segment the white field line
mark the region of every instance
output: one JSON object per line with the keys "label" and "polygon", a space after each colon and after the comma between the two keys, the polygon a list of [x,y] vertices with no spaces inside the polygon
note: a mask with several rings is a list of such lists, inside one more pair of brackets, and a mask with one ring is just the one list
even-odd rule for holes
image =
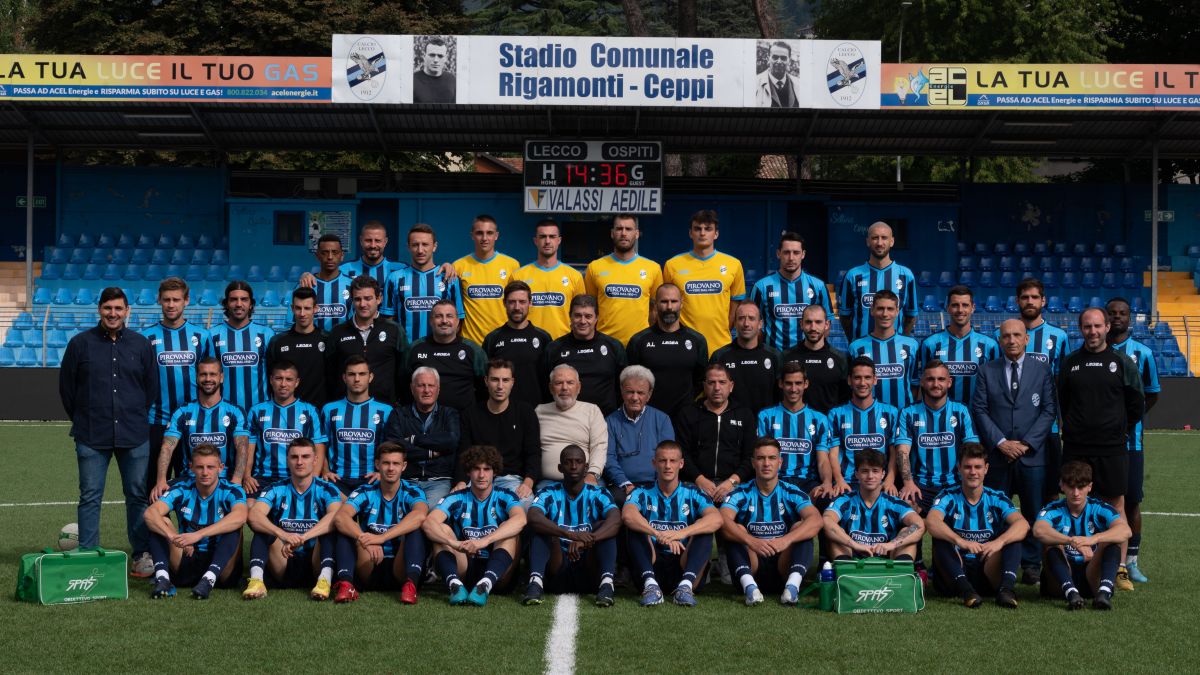
{"label": "white field line", "polygon": [[548,635],[545,649],[546,675],[573,675],[575,668],[576,636],[578,629],[578,597],[568,594],[559,596],[555,603],[551,630]]}

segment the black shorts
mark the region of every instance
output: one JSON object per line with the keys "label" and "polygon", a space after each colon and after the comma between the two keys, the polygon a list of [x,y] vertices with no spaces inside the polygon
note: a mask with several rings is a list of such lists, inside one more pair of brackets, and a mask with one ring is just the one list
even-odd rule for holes
{"label": "black shorts", "polygon": [[557,594],[571,593],[576,594],[587,594],[594,593],[598,590],[599,582],[599,575],[592,563],[593,559],[589,552],[585,552],[578,561],[570,561],[564,557],[562,565],[556,573],[545,577],[545,588],[547,592]]}
{"label": "black shorts", "polygon": [[801,488],[811,499],[812,492],[822,484],[819,478],[812,477],[804,479],[786,477],[781,479],[786,482]]}
{"label": "black shorts", "polygon": [[[781,554],[769,557],[758,557],[758,568],[754,576],[756,582],[762,592],[769,594],[777,594],[782,592],[786,581],[785,577],[780,573],[779,568]],[[738,580],[734,579],[735,585]]]}
{"label": "black shorts", "polygon": [[[198,551],[192,556],[185,555],[181,558],[178,569],[172,574],[173,581],[180,586],[195,586],[213,563],[214,543],[210,538],[208,551]],[[226,581],[222,582],[218,573],[217,588],[233,588],[238,586],[240,581],[240,574],[237,573],[240,568],[240,558],[236,553],[233,559],[226,564],[235,568]]]}
{"label": "black shorts", "polygon": [[1076,447],[1064,452],[1063,459],[1064,464],[1069,461],[1082,461],[1092,467],[1093,479],[1091,495],[1100,498],[1113,498],[1123,496],[1127,493],[1129,482],[1129,452],[1124,452],[1114,455],[1095,455],[1079,453]]}
{"label": "black shorts", "polygon": [[263,478],[255,476],[254,478],[258,481],[258,489],[252,493],[247,494],[247,499],[256,499],[264,492],[275,485],[287,480],[287,478]]}
{"label": "black shorts", "polygon": [[312,563],[312,550],[310,549],[287,559],[286,566],[281,578],[277,578],[271,575],[271,586],[279,588],[309,588],[315,583],[317,576]]}
{"label": "black shorts", "polygon": [[336,485],[339,490],[344,496],[348,496],[357,489],[368,482],[366,478],[343,478],[337,481]]}
{"label": "black shorts", "polygon": [[[465,574],[460,575],[460,579],[468,589],[472,588],[484,578],[490,558],[485,558],[477,555],[468,557],[468,562]],[[493,586],[492,593],[503,594],[508,593],[515,584],[516,574],[511,574],[509,579],[503,584],[498,583]],[[514,560],[511,564],[509,570],[518,563]],[[503,582],[503,573],[502,579],[497,582]]]}
{"label": "black shorts", "polygon": [[[969,583],[981,595],[994,595],[996,591],[986,574],[982,560],[975,558],[962,558],[962,564],[963,570]],[[944,573],[935,567],[933,576],[934,588],[943,595],[953,597],[958,597],[959,593],[952,580],[948,579]]]}
{"label": "black shorts", "polygon": [[395,557],[385,557],[376,565],[365,579],[357,579],[359,588],[363,590],[391,591],[400,589],[403,583],[395,576]]}
{"label": "black shorts", "polygon": [[[661,550],[655,550],[654,575],[664,593],[670,593],[680,584],[683,579],[684,570],[682,557],[669,552],[665,553]],[[706,577],[705,571],[707,563],[705,568],[701,568],[701,572],[693,584],[693,589],[696,593],[703,587]]]}
{"label": "black shorts", "polygon": [[[1076,562],[1072,560],[1068,560],[1073,583],[1083,598],[1091,598],[1094,594],[1087,576],[1087,563]],[[1061,586],[1064,580],[1056,579],[1050,571],[1050,566],[1043,561],[1040,583],[1040,589],[1042,597],[1062,598]]]}
{"label": "black shorts", "polygon": [[1128,462],[1128,479],[1126,495],[1126,500],[1135,504],[1140,504],[1144,498],[1144,470],[1145,456],[1143,451],[1127,452]]}

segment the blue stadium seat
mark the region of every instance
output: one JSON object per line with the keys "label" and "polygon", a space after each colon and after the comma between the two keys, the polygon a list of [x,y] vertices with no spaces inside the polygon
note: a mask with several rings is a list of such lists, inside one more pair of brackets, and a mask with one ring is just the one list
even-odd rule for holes
{"label": "blue stadium seat", "polygon": [[1057,295],[1049,295],[1047,306],[1046,308],[1049,313],[1061,313],[1067,311],[1063,304],[1061,297]]}
{"label": "blue stadium seat", "polygon": [[70,235],[64,234],[60,235],[56,241],[56,246],[61,247],[69,248],[74,246],[75,238]]}
{"label": "blue stadium seat", "polygon": [[1116,270],[1116,266],[1114,260],[1111,256],[1100,257],[1099,264],[1099,269],[1102,273],[1115,272]]}
{"label": "blue stadium seat", "polygon": [[216,306],[220,304],[220,296],[216,290],[209,287],[205,287],[200,294],[199,305],[207,307]]}
{"label": "blue stadium seat", "polygon": [[46,247],[45,252],[45,261],[50,263],[61,264],[65,264],[69,262],[72,253],[72,249],[57,247]]}
{"label": "blue stadium seat", "polygon": [[998,263],[999,269],[1003,272],[1007,272],[1016,270],[1016,264],[1012,256],[1005,255],[1000,257]]}
{"label": "blue stadium seat", "polygon": [[1134,258],[1127,257],[1119,258],[1118,268],[1122,273],[1137,272],[1137,264]]}
{"label": "blue stadium seat", "polygon": [[117,244],[113,235],[109,233],[102,233],[97,237],[95,246],[102,248],[115,248]]}
{"label": "blue stadium seat", "polygon": [[145,267],[143,271],[143,279],[150,281],[157,282],[166,277],[164,266],[160,264],[152,264]]}
{"label": "blue stadium seat", "polygon": [[995,259],[991,256],[982,256],[979,260],[979,269],[982,271],[991,271],[995,269]]}
{"label": "blue stadium seat", "polygon": [[76,264],[87,264],[90,260],[92,250],[89,248],[86,249],[82,248],[74,248],[72,251],[68,262]]}
{"label": "blue stadium seat", "polygon": [[122,275],[122,279],[128,281],[142,281],[146,269],[146,265],[130,264],[126,266]]}
{"label": "blue stadium seat", "polygon": [[103,270],[99,265],[90,263],[84,267],[81,275],[81,279],[87,281],[92,281],[99,280]]}
{"label": "blue stadium seat", "polygon": [[974,245],[973,252],[977,255],[985,255],[990,251],[990,247],[986,244],[982,242],[978,242]]}
{"label": "blue stadium seat", "polygon": [[965,242],[959,240],[956,244],[956,250],[959,256],[969,253],[970,249],[969,245]]}
{"label": "blue stadium seat", "polygon": [[37,367],[41,365],[41,359],[40,350],[36,350],[28,347],[23,347],[15,350],[15,365],[19,367]]}
{"label": "blue stadium seat", "polygon": [[130,264],[146,265],[149,264],[152,256],[151,254],[151,250],[147,249],[135,249],[130,258]]}
{"label": "blue stadium seat", "polygon": [[1100,283],[1096,273],[1094,272],[1086,272],[1082,274],[1081,281],[1081,287],[1088,289],[1094,289],[1099,287]]}
{"label": "blue stadium seat", "polygon": [[280,305],[280,294],[274,289],[267,289],[262,295],[257,304],[264,307],[274,307]]}
{"label": "blue stadium seat", "polygon": [[1073,272],[1077,270],[1075,258],[1068,256],[1066,256],[1059,259],[1058,264],[1059,270],[1065,273],[1068,272]]}
{"label": "blue stadium seat", "polygon": [[1097,268],[1096,259],[1090,256],[1080,257],[1079,264],[1079,271],[1084,273],[1091,272],[1095,272]]}
{"label": "blue stadium seat", "polygon": [[1013,254],[1017,256],[1021,256],[1028,255],[1030,249],[1028,245],[1024,242],[1016,242],[1013,247]]}
{"label": "blue stadium seat", "polygon": [[159,236],[156,241],[155,248],[161,250],[173,250],[175,247],[175,237],[172,235],[164,233]]}
{"label": "blue stadium seat", "polygon": [[60,367],[63,353],[63,348],[49,348],[46,350],[45,365],[47,367]]}
{"label": "blue stadium seat", "polygon": [[186,267],[180,264],[169,264],[165,271],[165,276],[170,277],[178,277],[182,278],[186,273]]}
{"label": "blue stadium seat", "polygon": [[93,235],[87,232],[84,232],[79,235],[76,246],[83,248],[89,248],[97,246],[96,239]]}
{"label": "blue stadium seat", "polygon": [[15,353],[13,349],[5,347],[0,347],[0,367],[12,367],[16,365]]}
{"label": "blue stadium seat", "polygon": [[203,281],[207,270],[207,266],[193,264],[187,267],[184,277],[187,282],[198,282]]}
{"label": "blue stadium seat", "polygon": [[148,233],[140,233],[134,248],[151,250],[155,248],[155,237]]}
{"label": "blue stadium seat", "polygon": [[1169,324],[1165,321],[1160,321],[1153,326],[1153,336],[1160,338],[1164,338],[1172,336],[1172,332]]}
{"label": "blue stadium seat", "polygon": [[1036,265],[1035,260],[1032,256],[1021,256],[1018,261],[1018,270],[1024,272],[1031,272],[1036,269],[1038,269]]}
{"label": "blue stadium seat", "polygon": [[40,279],[48,281],[52,281],[61,279],[63,265],[55,263],[43,263],[41,270]]}
{"label": "blue stadium seat", "polygon": [[1071,296],[1068,302],[1067,310],[1072,313],[1077,313],[1081,312],[1086,308],[1082,296]]}
{"label": "blue stadium seat", "polygon": [[56,292],[51,303],[58,305],[67,305],[72,304],[73,296],[71,289],[65,287],[61,287]]}
{"label": "blue stadium seat", "polygon": [[218,249],[213,251],[211,260],[211,264],[225,265],[229,265],[228,251],[223,249]]}
{"label": "blue stadium seat", "polygon": [[1034,246],[1033,253],[1038,256],[1045,256],[1048,252],[1048,245],[1044,242],[1036,242]]}
{"label": "blue stadium seat", "polygon": [[29,338],[32,334],[32,329],[24,328],[10,328],[7,333],[4,342],[4,347],[17,348],[25,346],[28,342]]}
{"label": "blue stadium seat", "polygon": [[998,256],[1003,256],[1008,255],[1010,250],[1008,242],[998,242],[994,245],[993,250],[994,254]]}
{"label": "blue stadium seat", "polygon": [[[245,280],[245,272],[242,265],[238,264],[232,264],[228,266],[227,274],[227,278],[229,281],[240,280]],[[839,287],[840,289],[840,282]]]}
{"label": "blue stadium seat", "polygon": [[46,346],[53,348],[60,349],[65,348],[70,338],[66,331],[57,329],[47,331],[46,342]]}
{"label": "blue stadium seat", "polygon": [[986,300],[985,305],[985,311],[992,313],[1000,313],[1004,311],[1004,305],[998,296],[994,295],[989,295]]}
{"label": "blue stadium seat", "polygon": [[1071,290],[1079,288],[1079,281],[1077,275],[1073,272],[1064,272],[1059,285],[1064,289]]}
{"label": "blue stadium seat", "polygon": [[45,287],[39,287],[35,289],[33,300],[34,305],[47,305],[51,303],[53,299],[50,289]]}
{"label": "blue stadium seat", "polygon": [[191,260],[191,251],[187,251],[179,249],[175,249],[171,255],[169,264],[183,266],[189,264]]}
{"label": "blue stadium seat", "polygon": [[111,263],[119,265],[125,265],[130,262],[132,255],[132,251],[129,249],[118,248],[113,250],[109,260]]}
{"label": "blue stadium seat", "polygon": [[1005,307],[1006,313],[1014,314],[1018,313],[1020,309],[1015,295],[1009,295],[1006,301]]}
{"label": "blue stadium seat", "polygon": [[974,271],[967,270],[962,272],[959,276],[959,283],[973,288],[977,283]]}
{"label": "blue stadium seat", "polygon": [[204,280],[208,282],[224,282],[226,279],[226,267],[222,265],[211,264],[206,267],[206,270]]}
{"label": "blue stadium seat", "polygon": [[1078,243],[1073,246],[1071,251],[1073,256],[1082,256],[1088,254],[1088,246],[1082,243]]}
{"label": "blue stadium seat", "polygon": [[169,264],[172,254],[170,250],[166,249],[156,249],[151,256],[150,263],[156,265],[165,265]]}
{"label": "blue stadium seat", "polygon": [[275,283],[282,283],[286,282],[286,275],[281,265],[272,265],[269,269],[266,279],[268,282]]}
{"label": "blue stadium seat", "polygon": [[1172,336],[1168,337],[1162,338],[1160,344],[1160,349],[1165,356],[1171,357],[1182,356],[1177,340]]}
{"label": "blue stadium seat", "polygon": [[117,242],[113,245],[117,248],[130,249],[136,248],[136,239],[131,234],[122,232],[117,238]]}
{"label": "blue stadium seat", "polygon": [[918,287],[927,288],[937,285],[930,270],[922,270],[918,276]]}
{"label": "blue stadium seat", "polygon": [[140,306],[151,306],[156,304],[157,299],[155,291],[148,287],[144,288],[136,295],[134,303]]}
{"label": "blue stadium seat", "polygon": [[182,233],[174,245],[176,249],[191,250],[195,248],[195,240],[190,234]]}
{"label": "blue stadium seat", "polygon": [[995,273],[991,271],[983,271],[979,276],[978,286],[986,292],[997,285]]}
{"label": "blue stadium seat", "polygon": [[60,329],[72,333],[76,330],[78,323],[76,316],[64,311],[57,311],[52,314],[53,328]]}
{"label": "blue stadium seat", "polygon": [[1012,271],[1006,271],[1001,274],[999,281],[999,285],[1002,289],[1007,290],[1014,289],[1019,281],[1016,272]]}
{"label": "blue stadium seat", "polygon": [[1112,249],[1112,255],[1116,257],[1122,257],[1128,255],[1128,249],[1127,245],[1123,244],[1115,244]]}
{"label": "blue stadium seat", "polygon": [[[303,266],[298,265],[294,265],[289,268],[286,281],[290,284],[297,284],[300,278],[306,270]],[[933,285],[932,274],[927,270],[923,270],[921,274],[918,284],[924,286],[929,286]],[[922,283],[922,279],[928,279],[928,283]]]}
{"label": "blue stadium seat", "polygon": [[921,309],[926,312],[940,312],[942,308],[934,295],[929,294],[924,297]]}
{"label": "blue stadium seat", "polygon": [[94,264],[106,264],[110,261],[112,253],[111,249],[94,248],[87,262]]}
{"label": "blue stadium seat", "polygon": [[75,305],[91,306],[97,304],[97,302],[95,294],[91,288],[86,286],[78,288],[73,301]]}
{"label": "blue stadium seat", "polygon": [[1142,281],[1136,273],[1132,272],[1127,272],[1122,275],[1121,280],[1121,287],[1127,289],[1138,289],[1142,288]]}
{"label": "blue stadium seat", "polygon": [[1104,308],[1105,304],[1101,297],[1097,296],[1091,296],[1088,303],[1088,308]]}
{"label": "blue stadium seat", "polygon": [[116,281],[121,279],[124,271],[124,266],[110,263],[105,266],[101,278],[106,281]]}
{"label": "blue stadium seat", "polygon": [[198,265],[206,265],[210,264],[212,257],[212,251],[209,249],[198,249],[193,252],[190,260],[191,264]]}
{"label": "blue stadium seat", "polygon": [[975,270],[977,264],[974,256],[963,256],[959,258],[958,266],[959,271]]}
{"label": "blue stadium seat", "polygon": [[1040,259],[1038,267],[1039,271],[1043,273],[1048,273],[1056,270],[1055,258],[1049,256],[1045,256]]}
{"label": "blue stadium seat", "polygon": [[1066,243],[1060,242],[1055,242],[1052,248],[1053,253],[1058,256],[1063,256],[1068,254],[1068,247]]}
{"label": "blue stadium seat", "polygon": [[948,288],[956,284],[952,272],[948,271],[942,271],[938,278],[938,285],[944,288]]}
{"label": "blue stadium seat", "polygon": [[261,283],[265,281],[264,274],[261,265],[251,265],[247,271],[246,280],[252,283]]}
{"label": "blue stadium seat", "polygon": [[84,267],[75,263],[68,263],[62,268],[61,279],[69,281],[75,281],[80,279]]}
{"label": "blue stadium seat", "polygon": [[1118,289],[1120,286],[1116,274],[1111,272],[1107,272],[1102,275],[1101,282],[1101,286],[1106,289]]}
{"label": "blue stadium seat", "polygon": [[1092,250],[1092,254],[1096,256],[1105,256],[1109,255],[1109,245],[1106,243],[1101,243],[1097,242],[1099,243],[1094,244]]}
{"label": "blue stadium seat", "polygon": [[1145,302],[1141,296],[1137,295],[1131,299],[1131,312],[1135,314],[1143,314],[1147,313],[1147,307]]}
{"label": "blue stadium seat", "polygon": [[210,250],[214,247],[213,240],[211,236],[207,234],[200,234],[196,241],[196,249]]}
{"label": "blue stadium seat", "polygon": [[1185,254],[1189,257],[1193,259],[1200,259],[1200,244],[1192,244],[1187,246]]}
{"label": "blue stadium seat", "polygon": [[1046,288],[1051,290],[1059,288],[1060,284],[1057,273],[1051,271],[1045,271],[1041,277],[1041,281]]}

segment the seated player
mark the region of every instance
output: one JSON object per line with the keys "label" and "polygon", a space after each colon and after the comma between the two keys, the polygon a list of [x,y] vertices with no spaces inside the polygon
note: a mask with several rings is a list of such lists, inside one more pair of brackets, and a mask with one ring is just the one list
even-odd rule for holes
{"label": "seated player", "polygon": [[[193,585],[192,596],[197,599],[207,599],[214,585],[230,583],[235,559],[240,550],[241,529],[246,520],[247,510],[245,493],[241,486],[221,478],[223,467],[219,450],[211,444],[201,444],[192,449],[190,463],[191,477],[179,480],[144,511],[144,518],[150,533],[148,545],[156,568],[151,597],[156,598],[173,597],[177,593],[171,576],[186,585]],[[177,528],[168,517],[171,510],[176,512]]]}
{"label": "seated player", "polygon": [[735,489],[719,509],[724,521],[721,533],[725,541],[729,568],[742,587],[747,606],[763,603],[763,591],[780,594],[780,603],[794,606],[798,600],[800,583],[813,557],[813,539],[822,527],[822,517],[803,489],[778,478],[782,462],[779,441],[768,437],[761,437],[756,440],[752,456],[755,479]]}
{"label": "seated player", "polygon": [[1030,529],[1020,512],[1003,492],[984,486],[984,479],[988,471],[987,450],[977,443],[965,443],[958,460],[958,473],[961,484],[944,490],[935,498],[926,518],[926,526],[933,539],[934,584],[944,595],[960,595],[966,608],[978,608],[982,603],[981,593],[995,593],[997,606],[1015,609],[1018,605],[1014,589],[1021,560],[1022,544]]}
{"label": "seated player", "polygon": [[1131,531],[1124,517],[1107,502],[1088,496],[1092,488],[1092,468],[1082,461],[1068,461],[1060,469],[1060,487],[1065,496],[1045,506],[1039,514],[1033,528],[1033,534],[1044,546],[1042,594],[1053,595],[1053,585],[1059,586],[1066,600],[1068,610],[1083,609],[1085,595],[1093,598],[1093,609],[1111,610],[1114,585],[1120,559],[1120,546],[1130,538]]}
{"label": "seated player", "polygon": [[418,598],[416,584],[421,578],[425,557],[425,540],[420,528],[428,514],[429,508],[424,492],[414,484],[401,478],[406,465],[406,456],[403,447],[394,443],[384,443],[375,451],[374,468],[378,478],[377,482],[363,484],[353,491],[338,511],[334,524],[340,535],[336,540],[337,581],[333,586],[335,603],[352,602],[359,597],[354,581],[356,577],[360,586],[367,590],[400,588],[400,601],[405,604],[416,604]]}
{"label": "seated player", "polygon": [[[526,523],[526,515],[516,494],[506,489],[493,486],[495,476],[503,471],[502,460],[498,450],[491,446],[472,446],[462,453],[461,460],[468,474],[468,487],[449,493],[433,510],[423,524],[423,531],[434,546],[434,561],[438,573],[447,583],[450,604],[484,606],[490,593],[508,589],[516,568],[515,563],[521,533]],[[467,585],[473,587],[468,595]]]}
{"label": "seated player", "polygon": [[533,532],[529,548],[530,580],[522,602],[527,605],[541,604],[544,590],[554,593],[591,593],[599,579],[595,605],[608,608],[614,601],[614,578],[617,550],[616,537],[621,525],[620,515],[607,489],[585,482],[588,471],[587,456],[577,445],[567,445],[560,453],[559,469],[563,476],[563,482],[555,482],[538,493],[528,511],[528,523]]}
{"label": "seated player", "polygon": [[342,502],[336,485],[315,476],[318,459],[315,443],[307,437],[297,437],[289,443],[286,456],[289,478],[263,489],[250,510],[249,523],[254,533],[251,544],[250,577],[242,598],[250,600],[262,598],[268,593],[263,571],[270,572],[272,585],[282,588],[293,588],[314,584],[310,593],[312,599],[322,601],[329,597],[333,572],[334,548],[333,521]]}
{"label": "seated player", "polygon": [[925,529],[922,520],[908,504],[883,492],[886,459],[882,452],[868,448],[857,451],[854,456],[857,490],[834,500],[824,513],[824,530],[830,542],[831,552],[837,560],[875,556],[912,561]]}
{"label": "seated player", "polygon": [[722,518],[707,495],[692,483],[682,483],[678,477],[684,464],[683,450],[676,441],[662,441],[655,450],[656,481],[652,485],[636,488],[629,496],[622,510],[622,519],[628,531],[630,555],[643,587],[640,606],[661,605],[663,598],[659,577],[669,586],[674,585],[673,600],[676,605],[692,607],[696,605],[694,594],[700,584],[712,552],[713,534],[721,527]]}

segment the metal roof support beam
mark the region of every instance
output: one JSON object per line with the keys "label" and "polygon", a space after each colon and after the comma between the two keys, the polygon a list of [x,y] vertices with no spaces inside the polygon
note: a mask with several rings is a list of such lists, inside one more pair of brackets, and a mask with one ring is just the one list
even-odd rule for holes
{"label": "metal roof support beam", "polygon": [[809,123],[799,149],[798,155],[802,158],[805,154],[820,114],[820,110],[814,109],[811,114],[809,119]]}
{"label": "metal roof support beam", "polygon": [[1157,154],[1157,149],[1159,137],[1163,129],[1174,121],[1180,115],[1177,111],[1171,113],[1160,122],[1136,147],[1132,152],[1127,155],[1130,159],[1138,156],[1153,144],[1154,153]]}
{"label": "metal roof support beam", "polygon": [[987,118],[974,138],[967,152],[968,156],[973,156],[975,152],[999,118],[999,112],[994,110]]}
{"label": "metal roof support beam", "polygon": [[22,109],[12,102],[8,102],[7,105],[13,112],[21,118],[30,134],[37,137],[43,144],[54,147],[55,145],[44,132],[40,125]]}
{"label": "metal roof support beam", "polygon": [[221,144],[217,141],[203,117],[197,108],[192,104],[188,102],[187,107],[192,117],[200,127],[209,143],[219,152],[224,155],[225,151]]}
{"label": "metal roof support beam", "polygon": [[389,147],[380,125],[373,106],[371,105],[367,105],[368,114],[372,124],[372,126],[379,141],[381,149],[386,158],[390,153]]}

